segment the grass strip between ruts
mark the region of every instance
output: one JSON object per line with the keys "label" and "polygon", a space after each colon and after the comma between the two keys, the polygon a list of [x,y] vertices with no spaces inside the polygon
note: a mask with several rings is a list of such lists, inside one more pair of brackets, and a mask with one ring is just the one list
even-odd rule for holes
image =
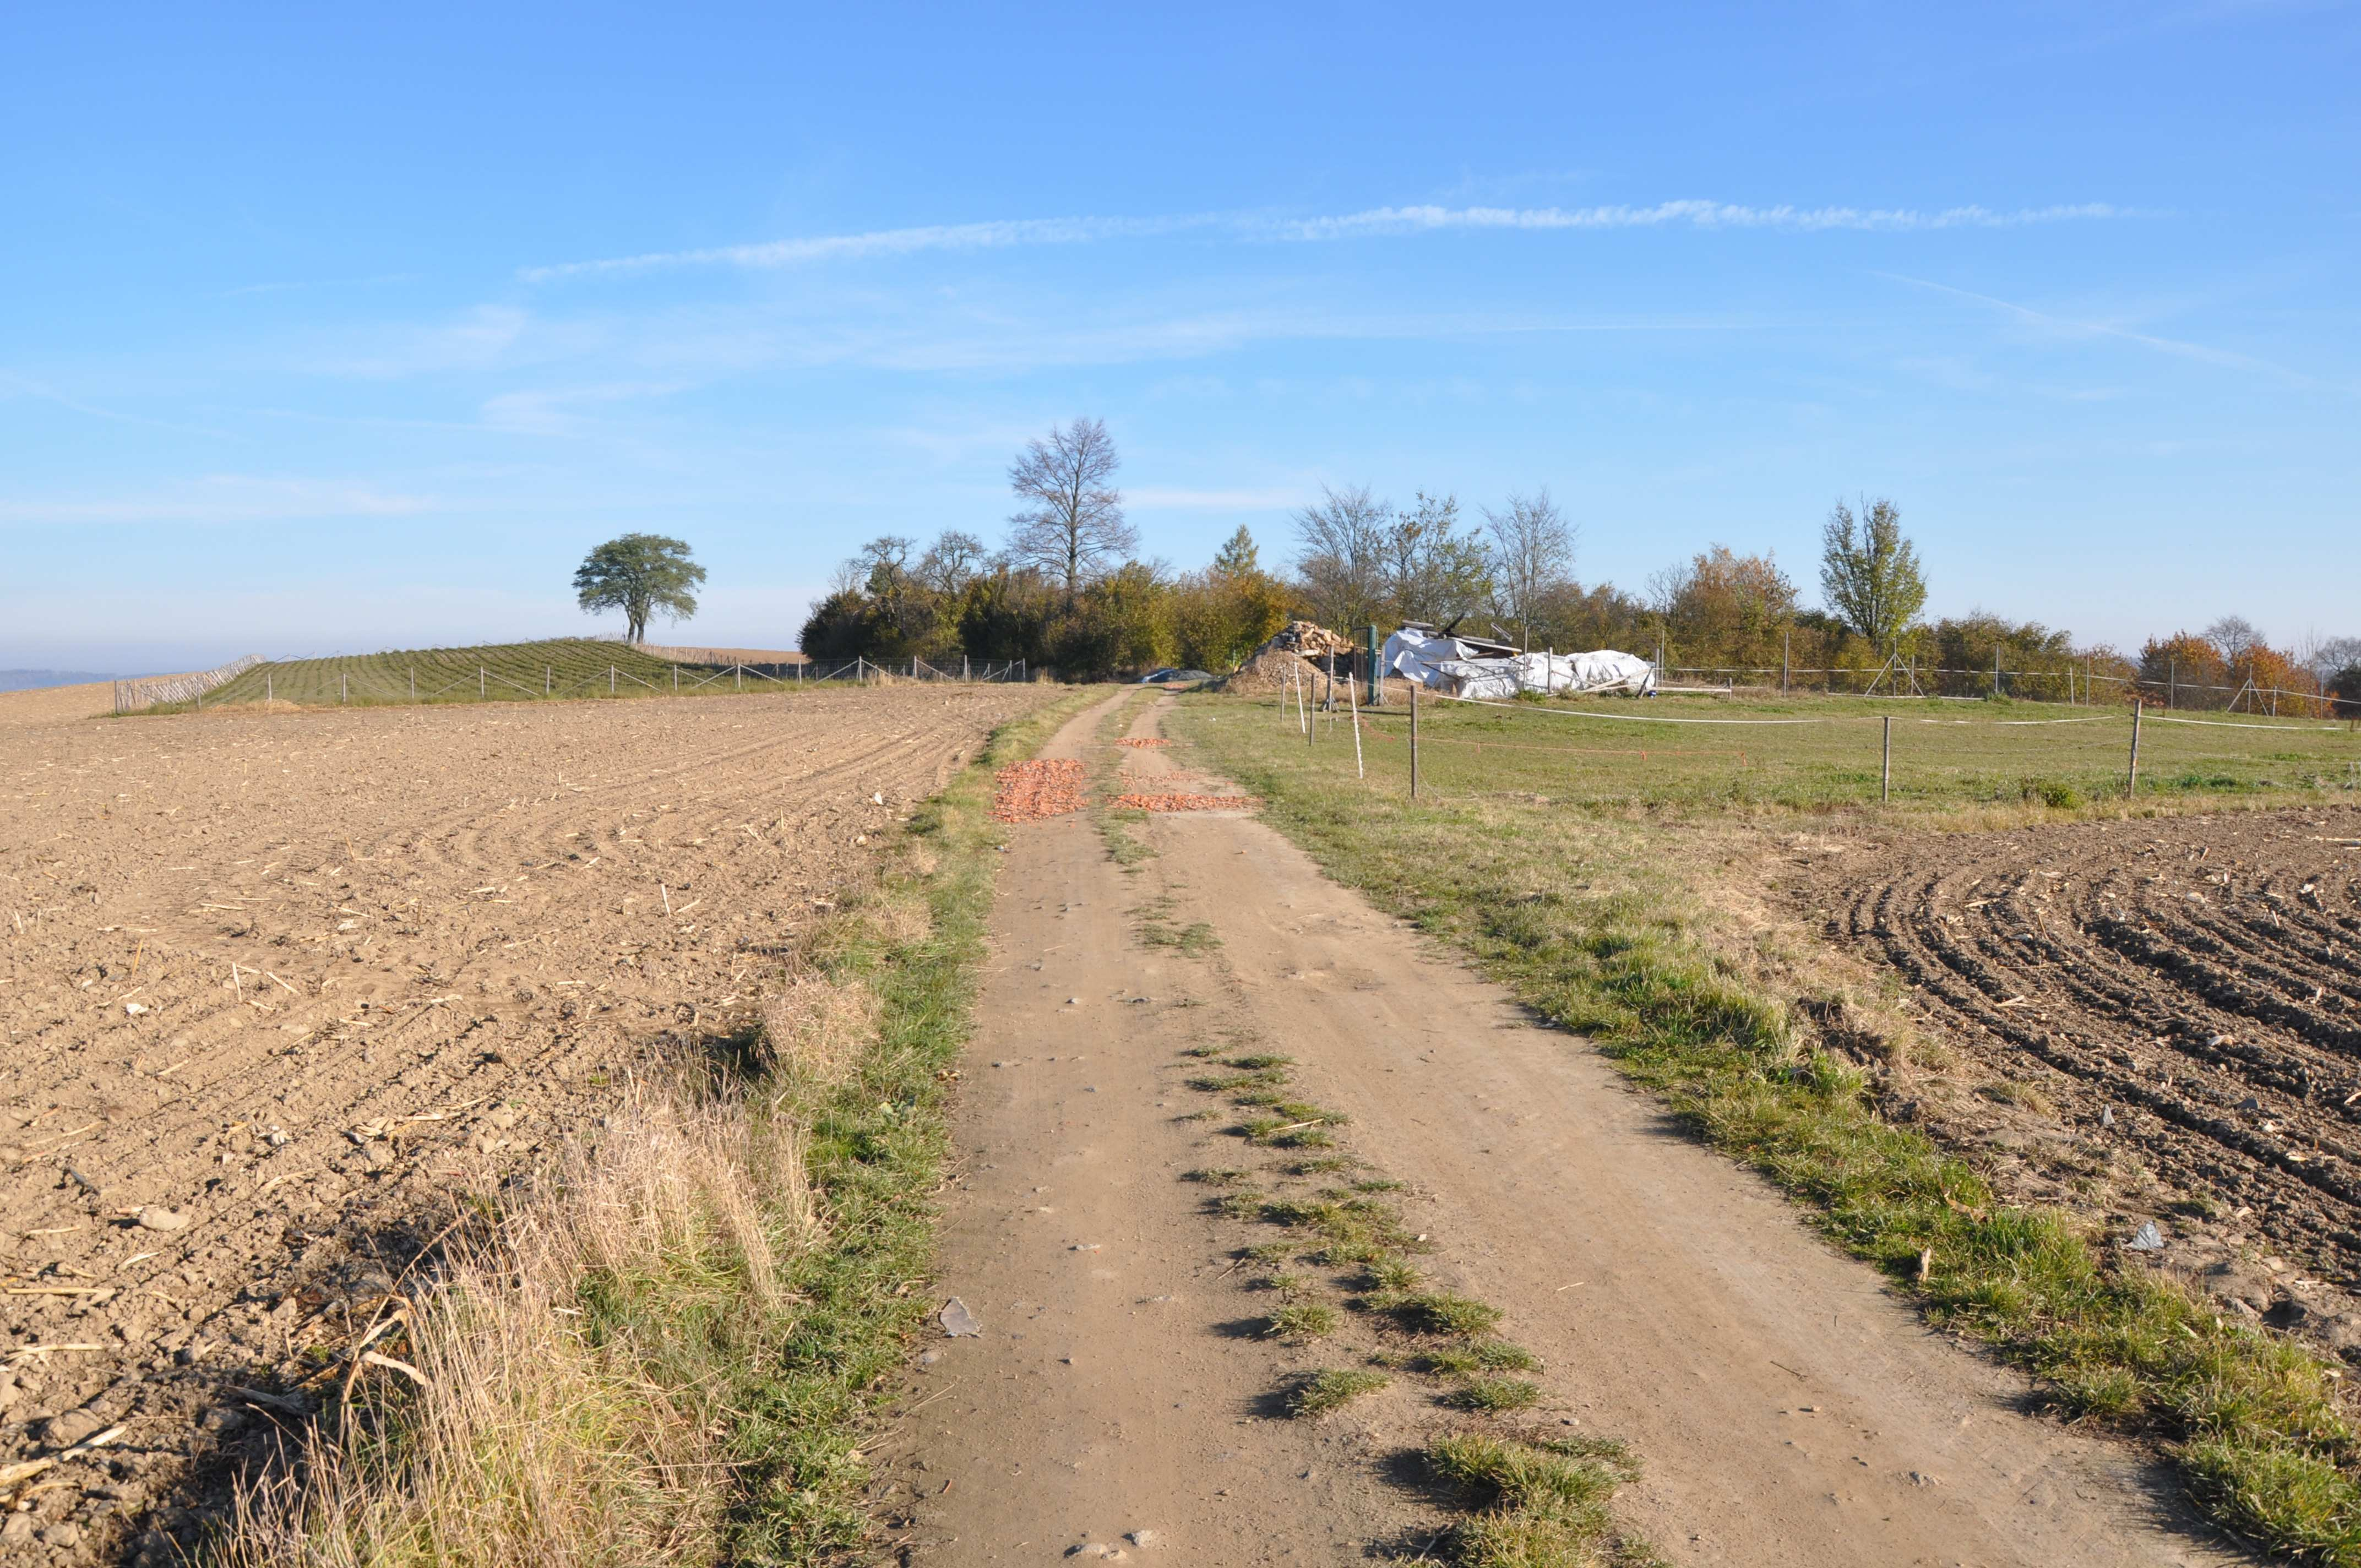
{"label": "grass strip between ruts", "polygon": [[[1620,872],[1611,855],[1589,861],[1566,808],[1467,796],[1411,802],[1398,789],[1365,789],[1331,757],[1317,763],[1236,705],[1208,697],[1182,704],[1171,728],[1265,802],[1264,816],[1341,882],[1474,957],[1485,971],[1557,1024],[1591,1038],[1626,1074],[1659,1093],[1701,1136],[1808,1202],[1822,1231],[1920,1300],[1937,1323],[1989,1343],[2048,1380],[2065,1413],[2158,1434],[2179,1463],[2191,1496],[2213,1519],[2277,1549],[2331,1564],[2361,1566],[2361,1451],[2325,1362],[2293,1343],[2233,1321],[2140,1268],[2111,1265],[2083,1224],[2061,1210],[2001,1206],[1979,1171],[1917,1132],[1877,1118],[1850,1065],[1796,1043],[1784,999],[1761,994],[1700,941],[1678,889]],[[1594,821],[1599,834],[1635,831],[1631,825]]]}

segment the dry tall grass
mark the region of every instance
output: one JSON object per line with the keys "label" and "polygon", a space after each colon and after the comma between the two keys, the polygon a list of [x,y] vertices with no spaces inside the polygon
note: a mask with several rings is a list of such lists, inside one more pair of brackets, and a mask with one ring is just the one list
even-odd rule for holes
{"label": "dry tall grass", "polygon": [[[479,1240],[456,1250],[408,1307],[401,1353],[423,1382],[389,1372],[380,1399],[354,1401],[342,1431],[318,1426],[294,1465],[248,1490],[215,1555],[236,1568],[303,1563],[324,1568],[404,1568],[408,1565],[672,1565],[717,1560],[731,1479],[719,1442],[728,1416],[714,1367],[772,1344],[792,1321],[795,1305],[781,1283],[783,1260],[820,1235],[794,1120],[713,1089],[686,1070],[637,1085],[595,1136],[577,1141]],[[797,985],[800,1046],[841,1060],[851,1021],[873,1020],[873,1005],[815,978]]]}

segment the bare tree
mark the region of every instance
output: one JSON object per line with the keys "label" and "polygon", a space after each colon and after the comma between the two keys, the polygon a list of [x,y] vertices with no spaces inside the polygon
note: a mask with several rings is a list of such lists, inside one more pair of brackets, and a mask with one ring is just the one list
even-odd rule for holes
{"label": "bare tree", "polygon": [[1378,620],[1382,595],[1385,536],[1391,511],[1390,503],[1376,500],[1367,486],[1342,490],[1323,487],[1322,500],[1293,514],[1300,539],[1296,564],[1313,613],[1327,626],[1347,628],[1371,623]]}
{"label": "bare tree", "polygon": [[1501,612],[1518,623],[1521,641],[1529,647],[1532,622],[1570,583],[1577,531],[1560,514],[1545,487],[1529,496],[1511,492],[1502,511],[1486,509],[1483,515],[1491,543],[1492,580]]}
{"label": "bare tree", "polygon": [[915,571],[920,581],[939,594],[951,596],[961,592],[983,568],[987,554],[983,543],[976,535],[957,530],[945,530],[930,545]]}
{"label": "bare tree", "polygon": [[2225,615],[2205,629],[2202,635],[2235,663],[2257,647],[2265,645],[2265,639],[2257,627],[2242,616]]}
{"label": "bare tree", "polygon": [[1102,421],[1078,418],[1065,427],[1053,429],[1047,440],[1035,440],[1009,468],[1010,488],[1025,506],[1010,517],[1012,528],[1006,553],[1013,566],[1038,568],[1046,577],[1062,584],[1070,600],[1115,559],[1128,554],[1137,545],[1137,532],[1125,519],[1120,494],[1110,483],[1119,466],[1119,457]]}

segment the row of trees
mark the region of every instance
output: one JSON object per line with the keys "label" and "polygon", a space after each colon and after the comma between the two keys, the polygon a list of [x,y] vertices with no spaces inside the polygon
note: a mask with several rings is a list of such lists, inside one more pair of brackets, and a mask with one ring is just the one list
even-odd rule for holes
{"label": "row of trees", "polygon": [[2079,645],[2068,632],[1981,611],[1927,623],[1925,575],[1896,504],[1883,498],[1836,504],[1824,523],[1816,607],[1770,554],[1746,554],[1719,544],[1653,576],[1638,594],[1576,576],[1578,531],[1543,488],[1465,517],[1456,498],[1422,493],[1399,507],[1361,488],[1331,488],[1294,516],[1295,550],[1283,573],[1265,567],[1253,537],[1240,527],[1206,569],[1185,573],[1138,556],[1137,534],[1123,511],[1117,450],[1100,422],[1080,419],[1027,445],[1007,474],[1017,505],[1000,549],[956,529],[926,544],[895,534],[873,540],[845,564],[804,628],[801,647],[817,659],[1017,659],[1077,677],[1174,663],[1224,671],[1295,616],[1341,630],[1420,621],[1540,648],[1624,647],[1678,667],[1760,681],[1784,669],[1845,689],[1861,689],[1879,670],[1954,696],[1984,691],[1996,662],[2009,692],[2041,696],[2127,693],[2129,682],[2153,683],[2187,707],[2229,706],[2246,687],[2318,693],[2335,686],[2361,704],[2361,639],[2276,651],[2240,619],[2146,644],[2136,658],[2106,646]]}

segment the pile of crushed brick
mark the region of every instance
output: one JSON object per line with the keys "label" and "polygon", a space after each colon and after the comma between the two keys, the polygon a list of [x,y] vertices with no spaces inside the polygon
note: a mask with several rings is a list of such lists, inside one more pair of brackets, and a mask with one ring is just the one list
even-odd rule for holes
{"label": "pile of crushed brick", "polygon": [[992,815],[995,820],[1013,823],[1038,820],[1081,811],[1088,803],[1083,792],[1084,768],[1081,762],[1070,760],[1034,760],[1016,763],[997,771],[995,798]]}

